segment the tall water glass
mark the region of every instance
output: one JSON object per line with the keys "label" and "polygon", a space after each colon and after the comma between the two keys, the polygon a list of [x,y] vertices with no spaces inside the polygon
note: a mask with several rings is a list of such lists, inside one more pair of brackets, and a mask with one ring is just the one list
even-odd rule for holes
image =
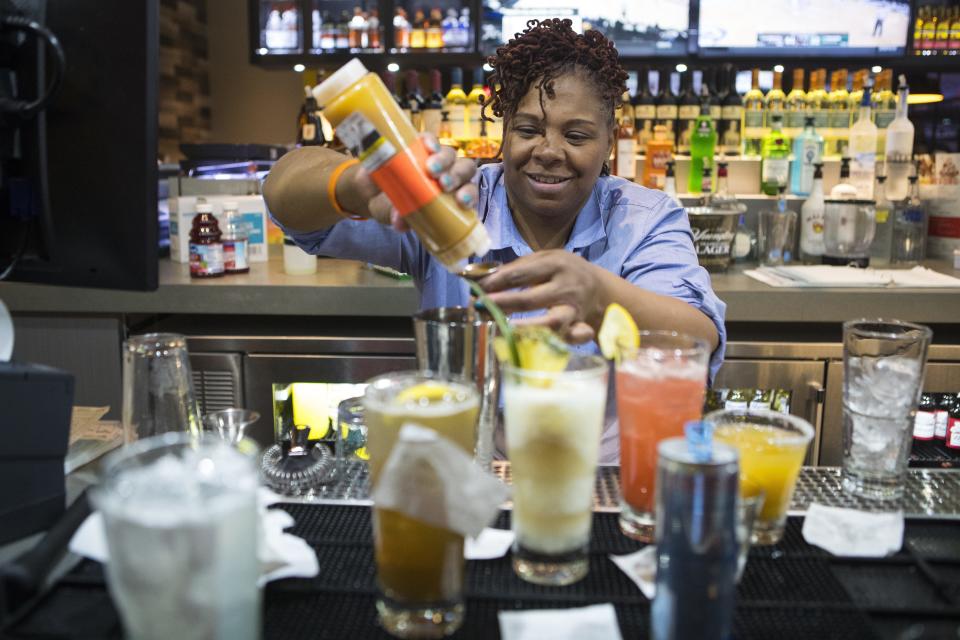
{"label": "tall water glass", "polygon": [[844,323],[843,448],[842,487],[851,493],[873,499],[896,499],[902,495],[916,409],[922,389],[928,348],[933,334],[928,327],[898,320],[862,319]]}
{"label": "tall water glass", "polygon": [[621,502],[620,529],[626,536],[646,542],[653,542],[655,519],[655,481],[657,466],[657,444],[666,438],[682,436],[685,422],[700,419],[703,406],[710,351],[706,342],[683,334],[665,331],[642,331],[640,337],[640,348],[633,354],[623,358],[616,370],[616,384],[621,450]]}
{"label": "tall water glass", "polygon": [[797,213],[793,211],[768,210],[759,212],[758,241],[759,264],[773,266],[792,263],[794,247],[796,242]]}
{"label": "tall water glass", "polygon": [[505,430],[513,484],[512,528],[516,535],[513,551],[513,570],[523,579],[537,584],[564,585],[582,579],[588,572],[587,551],[591,528],[594,484],[607,395],[608,363],[599,357],[576,354],[572,356],[565,370],[560,372],[540,372],[503,366]]}
{"label": "tall water glass", "polygon": [[102,481],[92,492],[93,503],[102,514],[110,557],[106,569],[109,590],[120,614],[127,638],[134,640],[255,640],[261,636],[261,592],[259,588],[257,476],[255,453],[247,455],[213,434],[166,433],[131,444],[105,458]]}
{"label": "tall water glass", "polygon": [[425,310],[415,315],[413,320],[416,343],[416,353],[419,369],[445,376],[453,376],[472,381],[476,384],[481,403],[474,448],[475,461],[484,469],[490,470],[494,451],[494,435],[499,399],[499,368],[493,348],[493,340],[497,333],[496,323],[482,316],[473,309],[462,307],[445,307]]}
{"label": "tall water glass", "polygon": [[[381,625],[391,634],[403,638],[438,638],[452,633],[461,626],[465,612],[463,590],[464,567],[463,536],[451,530],[431,525],[394,510],[382,509],[375,506],[373,514],[375,553],[379,591],[377,607]],[[468,381],[458,381],[425,372],[397,372],[383,375],[370,380],[363,397],[371,478],[374,488],[405,423],[413,423],[432,429],[467,452],[473,452],[476,423],[480,402],[475,387]],[[433,491],[445,479],[424,468],[424,491]]]}
{"label": "tall water glass", "polygon": [[202,429],[198,406],[194,394],[191,371],[185,337],[177,334],[153,333],[128,338],[124,343],[122,375],[123,379],[122,420],[125,444],[163,433],[186,431],[198,434]]}

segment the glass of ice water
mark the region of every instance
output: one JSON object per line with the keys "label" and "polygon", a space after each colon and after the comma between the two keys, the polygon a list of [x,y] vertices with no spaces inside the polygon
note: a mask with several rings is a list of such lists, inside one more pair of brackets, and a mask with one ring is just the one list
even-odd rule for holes
{"label": "glass of ice water", "polygon": [[910,447],[914,417],[922,388],[928,349],[933,333],[928,327],[896,320],[862,319],[844,323],[843,448],[842,486],[849,492],[867,498],[883,500],[899,498],[902,494]]}
{"label": "glass of ice water", "polygon": [[257,640],[261,634],[261,592],[259,588],[257,476],[255,447],[236,447],[212,434],[167,433],[137,441],[105,458],[102,481],[92,492],[93,503],[102,514],[110,559],[106,567],[109,590],[121,616],[127,637],[136,640],[201,639]]}

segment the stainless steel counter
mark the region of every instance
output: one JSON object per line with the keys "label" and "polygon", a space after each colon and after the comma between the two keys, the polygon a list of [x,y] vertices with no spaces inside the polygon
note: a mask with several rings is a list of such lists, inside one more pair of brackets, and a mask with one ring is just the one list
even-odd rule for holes
{"label": "stainless steel counter", "polygon": [[[413,283],[384,276],[356,262],[321,258],[317,274],[309,276],[284,275],[279,255],[267,262],[254,264],[248,274],[205,280],[191,280],[187,265],[160,260],[160,287],[152,293],[74,288],[14,283],[0,283],[0,297],[13,312],[95,314],[135,313],[311,316],[380,316],[407,317],[418,308],[418,295]],[[727,322],[796,323],[839,322],[853,317],[890,316],[932,324],[960,323],[960,291],[937,289],[777,289],[754,280],[737,270],[712,276],[715,291],[727,304]],[[960,277],[944,262],[928,264],[941,272]]]}

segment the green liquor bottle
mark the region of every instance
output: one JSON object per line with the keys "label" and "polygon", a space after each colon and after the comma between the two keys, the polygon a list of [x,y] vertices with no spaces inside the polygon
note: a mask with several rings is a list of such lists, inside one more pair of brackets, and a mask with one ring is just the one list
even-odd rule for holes
{"label": "green liquor bottle", "polygon": [[717,134],[710,111],[709,96],[704,88],[699,115],[696,119],[690,142],[691,163],[688,181],[688,193],[700,193],[702,189],[702,182],[705,168],[712,168],[717,139]]}
{"label": "green liquor bottle", "polygon": [[770,117],[770,132],[764,137],[761,152],[762,163],[761,170],[761,193],[772,196],[778,195],[780,188],[786,186],[788,181],[790,148],[782,131],[783,113],[772,113]]}

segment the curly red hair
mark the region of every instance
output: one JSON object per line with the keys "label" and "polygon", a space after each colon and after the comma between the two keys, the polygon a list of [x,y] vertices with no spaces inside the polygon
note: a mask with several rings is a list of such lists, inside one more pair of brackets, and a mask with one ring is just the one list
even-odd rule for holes
{"label": "curly red hair", "polygon": [[488,81],[491,87],[496,87],[484,105],[484,111],[489,106],[494,115],[508,119],[515,114],[520,103],[534,84],[540,92],[540,103],[543,108],[544,94],[551,99],[555,98],[553,83],[556,78],[566,73],[577,71],[584,72],[594,85],[608,115],[609,125],[613,125],[615,111],[626,88],[627,73],[620,64],[618,53],[612,42],[597,30],[589,30],[582,34],[575,33],[570,19],[553,18],[540,21],[530,19],[524,32],[516,34],[506,45],[497,48],[496,55],[488,57],[487,62],[495,69]]}

